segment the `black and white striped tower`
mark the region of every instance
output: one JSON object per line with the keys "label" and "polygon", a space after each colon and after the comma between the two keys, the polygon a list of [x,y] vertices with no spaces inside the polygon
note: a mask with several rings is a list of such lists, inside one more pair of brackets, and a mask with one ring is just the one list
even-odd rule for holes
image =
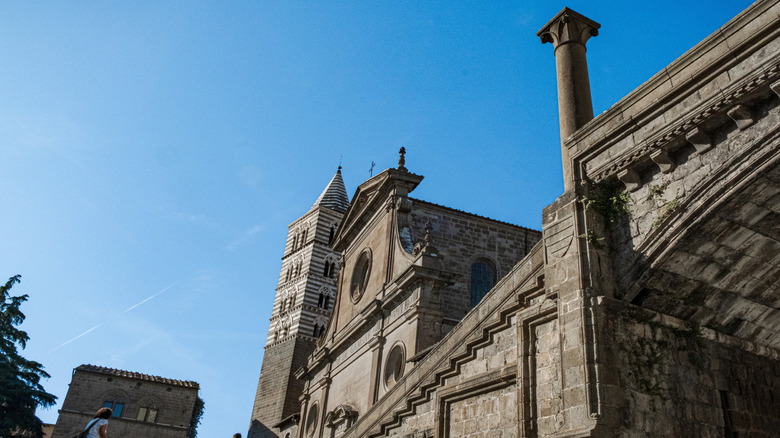
{"label": "black and white striped tower", "polygon": [[281,432],[296,422],[300,406],[299,398],[303,389],[303,382],[296,379],[293,372],[306,364],[307,357],[314,351],[316,340],[324,331],[334,303],[340,254],[331,249],[331,243],[349,205],[349,201],[339,166],[338,170],[309,211],[290,225],[279,277],[259,381],[250,424],[249,438],[259,438],[285,436]]}

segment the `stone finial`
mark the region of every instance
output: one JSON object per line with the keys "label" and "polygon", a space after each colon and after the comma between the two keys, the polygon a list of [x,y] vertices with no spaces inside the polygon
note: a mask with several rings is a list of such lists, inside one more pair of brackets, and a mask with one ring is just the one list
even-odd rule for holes
{"label": "stone finial", "polygon": [[592,104],[586,56],[586,43],[590,37],[598,35],[599,24],[566,7],[536,33],[542,43],[553,43],[556,66],[563,172],[565,190],[571,190],[575,185],[568,150],[565,144],[566,139],[593,118]]}
{"label": "stone finial", "polygon": [[401,147],[399,153],[400,155],[398,165],[398,170],[405,172],[408,170],[405,166],[405,154],[406,152],[404,147]]}
{"label": "stone finial", "polygon": [[572,42],[579,43],[584,46],[588,39],[593,36],[597,36],[599,32],[600,24],[568,8],[564,8],[537,33],[542,43],[551,42],[556,50],[560,45]]}

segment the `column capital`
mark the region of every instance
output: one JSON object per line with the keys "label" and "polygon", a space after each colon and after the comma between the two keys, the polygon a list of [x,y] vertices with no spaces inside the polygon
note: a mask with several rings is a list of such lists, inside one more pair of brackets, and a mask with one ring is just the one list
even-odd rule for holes
{"label": "column capital", "polygon": [[584,45],[590,37],[598,35],[598,31],[600,24],[566,7],[565,7],[541,29],[537,32],[537,36],[540,37],[541,43],[551,42],[556,50],[560,45],[572,42],[579,43]]}

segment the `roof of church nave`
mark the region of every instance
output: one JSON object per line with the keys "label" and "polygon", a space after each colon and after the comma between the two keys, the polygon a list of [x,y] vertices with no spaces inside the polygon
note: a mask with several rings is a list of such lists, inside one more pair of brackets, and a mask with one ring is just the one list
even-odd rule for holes
{"label": "roof of church nave", "polygon": [[421,203],[447,210],[453,211],[458,213],[476,217],[482,219],[518,228],[525,229],[531,231],[539,232],[539,230],[496,219],[481,215],[446,206],[423,200],[416,198],[409,197],[410,200]]}
{"label": "roof of church nave", "polygon": [[341,174],[341,166],[339,166],[336,173],[314,204],[312,208],[318,206],[324,207],[338,212],[343,213],[348,209],[350,203],[344,183]]}

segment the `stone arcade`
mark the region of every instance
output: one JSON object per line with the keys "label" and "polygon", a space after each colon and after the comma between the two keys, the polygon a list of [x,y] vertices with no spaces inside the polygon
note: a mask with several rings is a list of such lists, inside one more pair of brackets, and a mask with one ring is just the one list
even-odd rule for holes
{"label": "stone arcade", "polygon": [[[557,69],[565,193],[543,211],[543,234],[410,198],[409,194],[423,178],[406,170],[404,161],[361,184],[340,220],[332,244],[332,252],[341,256],[329,321],[304,366],[268,370],[264,362],[259,386],[267,373],[296,374],[300,387],[283,395],[269,394],[276,402],[297,405],[274,416],[254,416],[250,436],[315,437],[373,437],[776,436],[780,426],[780,157],[780,0],[758,1],[593,120],[584,46],[598,32],[599,24],[565,8],[537,33],[543,43],[553,43]],[[259,389],[255,410],[267,396]],[[273,342],[265,348],[268,362]],[[276,305],[271,332],[275,331]]]}

